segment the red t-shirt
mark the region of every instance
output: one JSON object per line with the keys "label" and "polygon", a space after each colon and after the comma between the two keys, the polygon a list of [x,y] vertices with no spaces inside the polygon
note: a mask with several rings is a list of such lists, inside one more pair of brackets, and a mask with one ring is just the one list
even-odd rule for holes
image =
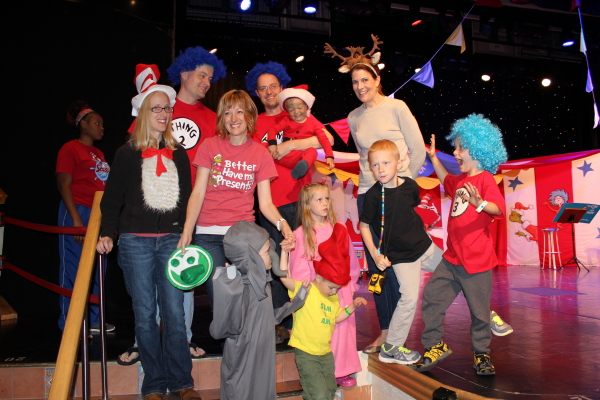
{"label": "red t-shirt", "polygon": [[237,146],[232,145],[229,140],[214,137],[203,141],[196,154],[193,165],[210,169],[207,189],[202,208],[197,221],[197,226],[231,226],[242,220],[255,222],[254,209],[254,194],[257,183],[277,176],[274,162],[268,151],[264,147],[252,140],[247,140],[244,144]]}
{"label": "red t-shirt", "polygon": [[[448,174],[444,181],[444,188],[449,197],[454,199],[450,212],[448,224],[447,249],[443,256],[449,262],[456,265],[462,265],[469,274],[487,271],[495,267],[498,263],[493,241],[488,226],[495,219],[504,218],[505,201],[492,175],[486,171],[472,177],[462,174],[457,176]],[[503,214],[499,216],[492,216],[484,212],[477,213],[476,208],[467,201],[462,201],[461,194],[467,191],[464,186],[467,181],[473,184],[478,190],[483,199],[498,206]]]}
{"label": "red t-shirt", "polygon": [[268,136],[268,140],[273,140],[277,138],[278,132],[283,131],[283,137],[294,139],[304,139],[316,136],[325,153],[326,157],[333,157],[332,148],[323,130],[325,129],[324,125],[317,120],[313,115],[309,115],[306,121],[299,123],[286,116],[280,120],[277,124],[269,129]]}
{"label": "red t-shirt", "polygon": [[70,188],[76,204],[88,207],[92,207],[94,195],[96,191],[104,191],[105,185],[110,169],[101,151],[93,146],[88,146],[81,143],[76,139],[63,145],[59,151],[56,166],[56,173],[69,173],[72,177],[72,183]]}
{"label": "red t-shirt", "polygon": [[[307,173],[304,177],[298,180],[294,180],[291,175],[291,170],[280,165],[276,164],[276,168],[278,177],[271,182],[271,193],[273,202],[276,207],[280,207],[288,204],[297,202],[301,188],[305,185],[311,183],[312,179],[311,173]],[[255,128],[255,133],[252,137],[255,141],[261,143],[266,147],[268,138],[268,132],[271,127],[275,125],[288,115],[284,111],[274,116],[268,116],[264,113],[258,115],[257,122]],[[283,130],[276,135],[279,144],[283,137]]]}
{"label": "red t-shirt", "polygon": [[185,148],[190,161],[192,182],[192,187],[194,184],[197,170],[193,165],[193,160],[195,159],[196,153],[201,143],[207,138],[216,136],[216,114],[199,102],[193,105],[185,103],[179,99],[177,99],[172,117],[172,133],[179,143]]}

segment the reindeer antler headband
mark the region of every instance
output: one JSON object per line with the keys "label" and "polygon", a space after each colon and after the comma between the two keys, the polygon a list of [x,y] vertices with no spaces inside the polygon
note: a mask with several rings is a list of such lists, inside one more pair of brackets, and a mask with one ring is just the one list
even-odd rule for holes
{"label": "reindeer antler headband", "polygon": [[381,56],[381,52],[374,53],[378,48],[379,50],[378,44],[383,44],[383,41],[379,41],[378,36],[371,34],[371,37],[374,43],[372,50],[368,54],[363,54],[364,47],[346,47],[351,53],[349,57],[343,57],[334,50],[330,44],[326,43],[324,54],[332,53],[332,58],[336,57],[336,56],[343,60],[338,71],[342,73],[346,73],[352,70],[355,65],[365,65],[371,69],[377,76],[378,74],[372,65],[376,65],[379,61]]}

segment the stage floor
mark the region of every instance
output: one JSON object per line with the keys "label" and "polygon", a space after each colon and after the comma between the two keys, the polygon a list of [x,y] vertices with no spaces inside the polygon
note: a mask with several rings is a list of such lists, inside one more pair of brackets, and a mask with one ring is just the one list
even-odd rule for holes
{"label": "stage floor", "polygon": [[[492,308],[514,327],[515,332],[505,337],[493,337],[491,348],[497,375],[493,377],[480,377],[474,373],[469,331],[470,317],[464,296],[459,295],[447,313],[445,324],[445,340],[453,351],[451,356],[427,374],[441,383],[484,396],[502,399],[600,399],[600,272],[600,268],[592,267],[590,273],[571,267],[561,271],[544,270],[531,266],[512,266],[495,268]],[[55,363],[61,336],[56,326],[56,316],[21,317],[16,321],[2,321],[0,326],[0,366],[10,366]],[[119,354],[134,343],[132,311],[122,306],[112,307],[107,319],[117,327],[114,333],[108,334],[107,353],[109,361],[114,361]],[[220,354],[220,344],[209,336],[210,309],[204,290],[196,290],[196,306],[193,329],[195,342],[211,354]],[[370,301],[368,307],[357,310],[358,326],[358,350],[370,343],[379,333],[374,304]],[[421,325],[420,305],[406,347],[423,352],[420,341]],[[99,337],[95,335],[91,342],[91,356],[93,361],[99,360]],[[361,281],[360,295],[372,300],[372,295],[365,290],[365,282]],[[426,284],[429,274],[423,273],[422,285]],[[290,349],[284,343],[277,350]]]}

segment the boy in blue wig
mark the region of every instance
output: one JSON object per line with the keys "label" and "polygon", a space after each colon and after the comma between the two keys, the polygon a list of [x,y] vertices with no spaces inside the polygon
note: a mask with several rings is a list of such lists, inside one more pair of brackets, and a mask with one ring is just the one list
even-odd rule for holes
{"label": "boy in blue wig", "polygon": [[422,372],[431,369],[452,353],[448,346],[443,340],[443,321],[447,309],[462,290],[471,314],[471,336],[475,370],[478,375],[495,375],[495,369],[489,354],[492,334],[490,327],[491,318],[490,305],[492,286],[492,270],[498,263],[488,225],[494,220],[504,217],[505,201],[492,175],[507,158],[500,129],[482,115],[472,114],[466,118],[456,121],[447,139],[455,143],[454,156],[458,164],[461,175],[450,175],[436,156],[435,145],[435,135],[432,135],[429,155],[437,175],[447,194],[453,201],[448,223],[447,250],[443,253],[443,258],[424,289],[423,297],[422,316],[425,327],[421,338],[425,351],[422,361],[416,364],[416,369]]}

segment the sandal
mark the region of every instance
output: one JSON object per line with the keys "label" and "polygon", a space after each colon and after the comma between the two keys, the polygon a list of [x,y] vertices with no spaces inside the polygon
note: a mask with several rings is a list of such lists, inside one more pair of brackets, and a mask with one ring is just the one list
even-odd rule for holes
{"label": "sandal", "polygon": [[138,354],[138,356],[134,358],[127,362],[121,360],[121,356],[117,356],[117,364],[125,366],[132,365],[136,363],[141,360],[141,355],[138,348],[136,347],[131,347],[126,350],[126,354],[127,352],[129,357],[134,352]]}
{"label": "sandal", "polygon": [[368,345],[368,346],[363,349],[362,352],[366,354],[370,354],[379,353],[381,349],[381,346]]}
{"label": "sandal", "polygon": [[199,356],[195,356],[190,353],[191,357],[194,359],[199,359],[203,358],[207,356],[207,354],[204,350],[199,347],[194,343],[193,342],[189,342],[189,347],[195,351],[198,349],[205,352]]}

